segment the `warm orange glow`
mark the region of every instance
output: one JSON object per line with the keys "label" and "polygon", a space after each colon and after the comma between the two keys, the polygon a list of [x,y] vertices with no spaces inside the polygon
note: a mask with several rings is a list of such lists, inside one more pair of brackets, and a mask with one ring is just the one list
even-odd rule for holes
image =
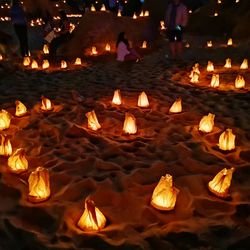
{"label": "warm orange glow", "polygon": [[27,113],[27,109],[25,105],[21,102],[17,100],[15,103],[16,107],[15,116],[19,117],[23,116]]}
{"label": "warm orange glow", "polygon": [[95,7],[92,3],[91,7],[91,11],[94,11],[92,12],[96,11]]}
{"label": "warm orange glow", "polygon": [[218,16],[218,12],[215,12],[214,15],[216,18]]}
{"label": "warm orange glow", "polygon": [[85,209],[77,224],[77,226],[81,229],[85,231],[98,231],[104,228],[106,224],[106,219],[102,212],[97,208],[92,200],[88,199],[86,199],[85,202]]}
{"label": "warm orange glow", "polygon": [[45,54],[49,54],[49,48],[47,44],[44,44],[43,49],[43,53]]}
{"label": "warm orange glow", "polygon": [[1,138],[0,143],[1,141],[0,148],[0,155],[5,156],[10,156],[12,153],[12,146],[10,140],[5,136],[1,134],[0,135],[0,140]]}
{"label": "warm orange glow", "polygon": [[245,79],[240,75],[238,75],[235,81],[235,88],[239,88],[238,89],[246,87],[245,86]]}
{"label": "warm orange glow", "polygon": [[93,46],[91,50],[91,54],[93,55],[97,55],[98,54],[97,50],[95,46]]}
{"label": "warm orange glow", "polygon": [[29,189],[28,200],[32,202],[41,202],[47,200],[50,196],[50,186],[49,171],[46,169],[42,167],[38,167],[36,170],[31,173],[28,179],[29,187]]}
{"label": "warm orange glow", "polygon": [[231,68],[232,66],[231,59],[229,58],[225,60],[227,61],[226,62],[224,66],[226,68]]}
{"label": "warm orange glow", "polygon": [[143,41],[141,48],[146,49],[147,47],[147,41]]}
{"label": "warm orange glow", "polygon": [[124,133],[129,134],[136,134],[137,132],[137,128],[136,121],[135,117],[131,114],[130,113],[126,113],[125,115],[125,119],[123,129]]}
{"label": "warm orange glow", "polygon": [[1,53],[0,55],[0,61],[4,60],[3,59],[3,57]]}
{"label": "warm orange glow", "polygon": [[75,63],[73,64],[77,65],[81,65],[81,58],[76,58]]}
{"label": "warm orange glow", "polygon": [[105,47],[105,48],[106,51],[110,51],[111,49],[111,47],[109,43],[107,43]]}
{"label": "warm orange glow", "polygon": [[189,76],[190,78],[190,82],[193,83],[198,83],[199,81],[200,70],[199,69],[199,65],[197,62],[193,67],[191,72]]}
{"label": "warm orange glow", "polygon": [[40,98],[42,99],[41,102],[41,110],[45,111],[49,111],[53,110],[53,105],[51,101],[49,100],[51,99],[46,98],[43,96]]}
{"label": "warm orange glow", "polygon": [[235,170],[234,168],[228,169],[225,168],[219,172],[208,184],[208,187],[211,192],[217,196],[223,198],[227,198],[229,195],[229,190],[231,183],[233,173]]}
{"label": "warm orange glow", "polygon": [[31,62],[29,57],[24,57],[23,62],[23,66],[25,66],[25,67],[30,65],[30,61]]}
{"label": "warm orange glow", "polygon": [[160,21],[160,28],[161,30],[165,30],[166,29],[165,24],[165,22],[164,21]]}
{"label": "warm orange glow", "polygon": [[121,17],[122,16],[121,11],[119,8],[117,15],[119,17]]}
{"label": "warm orange glow", "polygon": [[220,82],[219,78],[219,74],[213,74],[210,85],[211,87],[215,88],[219,87]]}
{"label": "warm orange glow", "polygon": [[63,69],[67,68],[67,62],[63,60],[61,62],[61,68]]}
{"label": "warm orange glow", "polygon": [[31,68],[33,69],[37,69],[38,68],[38,64],[36,60],[32,60]]}
{"label": "warm orange glow", "polygon": [[236,136],[232,133],[232,129],[228,129],[222,133],[219,138],[219,148],[222,150],[227,151],[234,150],[235,148],[235,140]]}
{"label": "warm orange glow", "polygon": [[138,100],[138,106],[144,108],[145,108],[149,107],[149,103],[148,98],[145,92],[143,92],[139,95]]}
{"label": "warm orange glow", "polygon": [[233,44],[233,42],[232,38],[229,38],[227,44],[228,46],[232,46]]}
{"label": "warm orange glow", "polygon": [[11,121],[11,117],[10,113],[9,113],[5,110],[1,110],[0,113],[0,131],[3,130],[8,129],[10,126]]}
{"label": "warm orange glow", "polygon": [[172,176],[168,174],[166,176],[162,176],[159,182],[155,188],[152,195],[151,201],[151,205],[156,208],[156,209],[165,211],[169,211],[174,209],[179,191],[178,189],[173,186],[173,183]]}
{"label": "warm orange glow", "polygon": [[95,131],[101,128],[101,126],[98,121],[97,117],[94,110],[92,111],[91,111],[87,113],[86,112],[86,116],[88,120],[88,128],[93,130]]}
{"label": "warm orange glow", "polygon": [[199,130],[205,133],[209,133],[212,132],[214,125],[214,123],[215,115],[210,113],[208,115],[203,117],[200,122],[199,125]]}
{"label": "warm orange glow", "polygon": [[10,171],[14,173],[18,174],[22,172],[25,172],[28,168],[28,162],[25,156],[25,152],[24,149],[20,148],[19,147],[8,159],[8,166]]}
{"label": "warm orange glow", "polygon": [[210,61],[208,61],[207,70],[209,72],[215,71],[214,70],[214,66],[212,62]]}
{"label": "warm orange glow", "polygon": [[142,17],[144,16],[143,10],[142,10],[139,16]]}
{"label": "warm orange glow", "polygon": [[137,17],[136,13],[134,13],[133,18],[133,19],[137,19]]}
{"label": "warm orange glow", "polygon": [[149,11],[145,11],[144,13],[144,17],[148,17],[149,15]]}
{"label": "warm orange glow", "polygon": [[244,69],[242,70],[248,69],[248,59],[244,59],[240,67],[240,69]]}
{"label": "warm orange glow", "polygon": [[49,61],[47,60],[43,60],[42,68],[44,69],[48,69],[50,66]]}
{"label": "warm orange glow", "polygon": [[178,98],[172,105],[169,111],[169,113],[178,113],[182,112],[182,102],[181,98]]}
{"label": "warm orange glow", "polygon": [[104,4],[102,4],[100,11],[106,11],[106,8]]}
{"label": "warm orange glow", "polygon": [[213,45],[212,41],[207,41],[207,47],[213,47]]}
{"label": "warm orange glow", "polygon": [[118,89],[119,90],[115,90],[114,93],[112,101],[113,104],[117,105],[121,105],[122,103],[120,90]]}

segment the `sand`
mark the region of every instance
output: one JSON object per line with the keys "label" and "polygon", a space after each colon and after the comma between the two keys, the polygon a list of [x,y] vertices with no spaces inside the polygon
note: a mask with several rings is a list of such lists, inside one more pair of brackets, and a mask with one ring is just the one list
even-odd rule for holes
{"label": "sand", "polygon": [[[250,235],[250,183],[250,152],[249,131],[250,112],[248,88],[243,91],[210,89],[202,80],[201,86],[194,86],[184,82],[192,66],[198,59],[202,69],[203,79],[209,78],[204,70],[210,52],[202,47],[203,42],[198,46],[192,47],[186,51],[187,64],[181,65],[173,64],[164,57],[167,51],[164,40],[161,48],[146,55],[141,63],[117,63],[112,56],[92,59],[85,58],[86,66],[78,69],[72,66],[67,70],[35,71],[23,69],[19,63],[13,66],[13,62],[2,62],[0,92],[1,90],[1,107],[14,114],[14,102],[18,99],[27,105],[31,114],[22,118],[13,117],[10,129],[4,133],[9,134],[14,148],[23,147],[26,151],[29,164],[29,169],[27,173],[16,175],[9,173],[6,168],[7,158],[0,157],[0,217],[0,249],[96,249],[100,250],[127,249],[249,249]],[[174,212],[160,212],[150,206],[150,199],[153,191],[161,176],[167,173],[173,175],[174,184],[180,191]],[[50,199],[40,204],[33,204],[27,201],[27,180],[29,175],[38,165],[49,169],[52,193]],[[109,221],[106,228],[97,233],[86,233],[77,228],[76,224],[84,209],[84,199],[90,196]],[[230,198],[226,200],[219,199],[208,191],[207,184],[221,168],[236,167],[230,191]],[[231,128],[236,135],[236,150],[229,153],[222,153],[217,146],[219,135],[227,128]],[[216,114],[214,131],[206,136],[198,133],[198,125],[201,118],[210,112]],[[139,131],[136,135],[125,136],[122,132],[124,116],[129,110],[136,118]],[[93,132],[88,129],[85,113],[94,109],[102,127],[99,131]],[[41,94],[50,98],[56,106],[54,111],[47,113],[40,112],[39,105]],[[141,91],[145,91],[149,97],[150,107],[146,109],[136,108],[137,98]],[[170,106],[178,96],[183,99],[183,113],[168,115]],[[217,47],[213,56],[215,65],[223,65],[227,52],[225,48]],[[111,102],[114,90],[120,88],[124,104],[120,107],[113,106]],[[235,48],[236,52],[233,60],[239,64],[242,60],[240,48]],[[234,79],[235,71],[232,76],[228,73],[228,79]],[[246,75],[249,81],[249,70]]]}

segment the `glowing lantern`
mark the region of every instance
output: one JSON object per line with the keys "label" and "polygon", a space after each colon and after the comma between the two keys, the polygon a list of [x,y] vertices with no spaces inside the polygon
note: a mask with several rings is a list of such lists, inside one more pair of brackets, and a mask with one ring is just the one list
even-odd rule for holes
{"label": "glowing lantern", "polygon": [[4,60],[3,59],[3,57],[1,53],[0,55],[0,61]]}
{"label": "glowing lantern", "polygon": [[209,133],[212,132],[214,125],[214,123],[215,115],[210,113],[208,115],[203,117],[200,122],[199,125],[199,130],[205,133]]}
{"label": "glowing lantern", "polygon": [[228,129],[222,133],[219,138],[219,147],[221,150],[228,151],[235,149],[235,140],[236,136],[232,133],[232,129]]}
{"label": "glowing lantern", "polygon": [[193,75],[196,74],[199,76],[200,74],[199,65],[197,62],[193,67],[191,72],[189,76],[191,79],[195,76]]}
{"label": "glowing lantern", "polygon": [[217,3],[220,4],[221,4],[221,0],[218,0]]}
{"label": "glowing lantern", "polygon": [[165,211],[169,211],[174,209],[179,191],[177,188],[173,187],[173,183],[172,176],[167,174],[166,176],[162,176],[159,182],[155,188],[152,195],[151,201],[151,205],[156,208],[156,209]]}
{"label": "glowing lantern", "polygon": [[229,57],[227,60],[226,58],[226,62],[224,66],[226,68],[231,68],[232,67],[231,60]]}
{"label": "glowing lantern", "polygon": [[93,4],[91,6],[91,11],[95,12],[96,10]]}
{"label": "glowing lantern", "polygon": [[24,57],[23,62],[23,64],[25,67],[30,65],[30,58],[28,57]]}
{"label": "glowing lantern", "polygon": [[77,224],[79,228],[85,231],[98,231],[104,228],[106,224],[106,219],[102,212],[97,208],[92,200],[88,199],[86,199],[85,202],[85,209]]}
{"label": "glowing lantern", "polygon": [[196,72],[194,72],[191,79],[190,80],[191,83],[198,83],[199,81],[199,74]]}
{"label": "glowing lantern", "polygon": [[137,19],[137,17],[136,13],[134,13],[133,18],[133,19]]}
{"label": "glowing lantern", "polygon": [[231,183],[233,173],[235,170],[234,168],[228,169],[225,168],[219,172],[208,184],[208,187],[210,191],[211,192],[217,196],[223,198],[227,198],[229,195],[229,190]]}
{"label": "glowing lantern", "polygon": [[145,92],[143,92],[139,95],[138,100],[138,106],[141,107],[145,108],[149,107],[149,102],[147,96]]}
{"label": "glowing lantern", "polygon": [[216,18],[218,16],[218,12],[215,12],[214,15]]}
{"label": "glowing lantern", "polygon": [[228,46],[232,46],[233,44],[233,42],[232,38],[229,38],[227,44]]}
{"label": "glowing lantern", "polygon": [[19,147],[8,159],[8,166],[10,171],[14,173],[18,174],[22,172],[25,172],[28,168],[28,162],[25,156],[25,152],[24,149],[20,148]]}
{"label": "glowing lantern", "polygon": [[142,46],[141,48],[146,49],[147,47],[147,41],[143,41]]}
{"label": "glowing lantern", "polygon": [[93,46],[91,50],[91,54],[93,55],[97,55],[98,54],[97,50],[95,46]]}
{"label": "glowing lantern", "polygon": [[94,110],[92,111],[91,111],[87,113],[86,112],[86,116],[88,120],[88,128],[93,130],[95,131],[101,128],[101,126],[98,121],[97,117]]}
{"label": "glowing lantern", "polygon": [[1,141],[0,148],[0,155],[5,156],[10,156],[12,153],[12,146],[10,140],[6,137],[4,135],[0,134],[0,139],[1,137],[0,143]]}
{"label": "glowing lantern", "polygon": [[149,11],[145,11],[144,13],[144,17],[148,17],[149,15]]}
{"label": "glowing lantern", "polygon": [[49,48],[47,44],[44,44],[43,49],[43,53],[45,54],[49,54]]}
{"label": "glowing lantern", "polygon": [[160,21],[160,30],[165,30],[166,29],[164,21]]}
{"label": "glowing lantern", "polygon": [[214,66],[212,62],[210,61],[208,61],[207,70],[209,72],[215,71],[214,70]]}
{"label": "glowing lantern", "polygon": [[75,63],[73,64],[77,65],[81,65],[81,58],[76,58]]}
{"label": "glowing lantern", "polygon": [[142,17],[144,16],[144,14],[142,10],[139,16]]}
{"label": "glowing lantern", "polygon": [[178,113],[182,112],[182,102],[181,98],[178,98],[172,105],[169,111],[169,113]]}
{"label": "glowing lantern", "polygon": [[111,49],[110,44],[108,42],[105,47],[106,52],[107,51],[110,51]]}
{"label": "glowing lantern", "polygon": [[240,69],[245,69],[243,70],[248,69],[248,59],[244,59],[240,67]]}
{"label": "glowing lantern", "polygon": [[122,103],[121,98],[121,94],[119,89],[117,90],[115,90],[114,93],[112,101],[113,104],[117,105],[121,105]]}
{"label": "glowing lantern", "polygon": [[104,4],[102,4],[100,11],[106,11],[106,8]]}
{"label": "glowing lantern", "polygon": [[40,98],[42,99],[41,104],[41,110],[45,111],[49,111],[53,110],[53,105],[49,99],[43,96]]}
{"label": "glowing lantern", "polygon": [[219,79],[219,74],[213,74],[210,85],[211,87],[215,88],[219,87],[220,82]]}
{"label": "glowing lantern", "polygon": [[50,65],[48,60],[43,60],[42,68],[44,69],[48,69]]}
{"label": "glowing lantern", "polygon": [[31,68],[33,69],[37,69],[38,68],[38,64],[36,60],[32,60]]}
{"label": "glowing lantern", "polygon": [[3,130],[8,129],[10,126],[11,119],[11,115],[5,110],[1,110],[0,113],[0,131]]}
{"label": "glowing lantern", "polygon": [[239,88],[237,89],[241,88],[244,88],[245,86],[245,82],[244,78],[240,75],[238,75],[235,81],[235,88]]}
{"label": "glowing lantern", "polygon": [[16,107],[15,116],[19,117],[23,116],[27,113],[27,109],[25,105],[21,102],[17,100],[15,103]]}
{"label": "glowing lantern", "polygon": [[49,171],[46,169],[42,167],[38,167],[36,170],[31,173],[28,179],[29,187],[29,189],[28,200],[32,202],[41,202],[47,200],[50,196],[50,188]]}
{"label": "glowing lantern", "polygon": [[136,120],[134,116],[132,114],[128,113],[125,114],[125,119],[124,123],[123,130],[126,134],[136,134],[137,130]]}
{"label": "glowing lantern", "polygon": [[63,60],[61,62],[61,68],[63,69],[67,68],[67,62]]}
{"label": "glowing lantern", "polygon": [[117,15],[119,17],[121,17],[122,16],[121,11],[119,8]]}
{"label": "glowing lantern", "polygon": [[207,47],[210,47],[208,48],[213,47],[213,45],[212,41],[207,41]]}

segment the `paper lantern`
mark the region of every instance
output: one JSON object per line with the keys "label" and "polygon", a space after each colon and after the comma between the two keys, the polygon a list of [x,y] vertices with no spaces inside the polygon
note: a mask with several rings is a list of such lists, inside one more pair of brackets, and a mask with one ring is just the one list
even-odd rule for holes
{"label": "paper lantern", "polygon": [[210,61],[208,61],[207,70],[209,72],[215,71],[214,70],[214,66],[212,62]]}
{"label": "paper lantern", "polygon": [[24,57],[23,62],[23,66],[25,66],[25,67],[30,65],[31,62],[29,57]]}
{"label": "paper lantern", "polygon": [[209,48],[213,47],[213,45],[212,41],[207,41],[207,47]]}
{"label": "paper lantern", "polygon": [[149,15],[149,11],[145,11],[144,13],[144,17],[148,17]]}
{"label": "paper lantern", "polygon": [[41,202],[47,200],[50,196],[50,186],[49,171],[46,169],[42,167],[38,167],[36,170],[31,173],[28,179],[29,187],[28,201],[36,203],[37,202]]}
{"label": "paper lantern", "polygon": [[113,104],[117,105],[121,105],[122,103],[121,98],[121,94],[119,89],[117,90],[115,90],[114,93],[112,101]]}
{"label": "paper lantern", "polygon": [[94,12],[96,11],[95,7],[92,3],[91,8],[90,10]]}
{"label": "paper lantern", "polygon": [[226,68],[231,68],[232,66],[231,59],[229,58],[225,60],[227,61],[226,62],[224,66]]}
{"label": "paper lantern", "polygon": [[51,100],[43,96],[41,98],[41,110],[45,111],[49,111],[53,110],[53,105],[51,101],[49,101]]}
{"label": "paper lantern", "polygon": [[244,69],[242,70],[248,69],[248,59],[244,59],[240,67],[240,69]]}
{"label": "paper lantern", "polygon": [[160,210],[165,211],[169,211],[174,209],[179,191],[178,189],[173,186],[173,183],[172,176],[168,174],[166,176],[162,176],[159,182],[155,188],[152,195],[151,201],[151,205],[157,209]]}
{"label": "paper lantern", "polygon": [[149,103],[148,98],[145,92],[143,92],[139,95],[138,100],[138,106],[144,108],[145,108],[149,107]]}
{"label": "paper lantern", "polygon": [[92,130],[96,131],[101,128],[101,126],[98,121],[97,117],[94,110],[92,111],[91,111],[87,113],[86,112],[86,116],[88,120],[88,128]]}
{"label": "paper lantern", "polygon": [[43,49],[43,53],[45,54],[49,54],[49,48],[47,44],[44,44]]}
{"label": "paper lantern", "polygon": [[10,141],[9,138],[1,134],[0,135],[0,143],[1,141],[0,148],[0,155],[3,156],[10,156],[12,153],[12,146]]}
{"label": "paper lantern", "polygon": [[85,209],[77,224],[77,226],[81,229],[85,231],[98,231],[104,228],[106,224],[106,219],[102,212],[97,208],[92,200],[88,199],[86,199],[85,202]]}
{"label": "paper lantern", "polygon": [[27,114],[27,109],[26,107],[22,102],[17,100],[15,103],[16,107],[15,116],[20,117],[21,117]]}
{"label": "paper lantern", "polygon": [[100,11],[106,11],[106,8],[104,4],[102,4]]}
{"label": "paper lantern", "polygon": [[75,63],[73,64],[77,65],[81,65],[81,58],[76,58]]}
{"label": "paper lantern", "polygon": [[232,38],[229,38],[227,44],[228,46],[232,46],[233,44],[233,42]]}
{"label": "paper lantern", "polygon": [[137,19],[137,17],[136,13],[134,13],[133,18],[133,19]]}
{"label": "paper lantern", "polygon": [[32,60],[31,68],[33,69],[37,69],[38,68],[38,64],[36,60]]}
{"label": "paper lantern", "polygon": [[164,21],[160,21],[160,30],[165,30],[165,28],[166,30],[165,23]]}
{"label": "paper lantern", "polygon": [[0,55],[0,61],[4,60],[3,59],[3,57],[1,53]]}
{"label": "paper lantern", "polygon": [[109,43],[107,43],[105,47],[105,48],[106,51],[110,51],[111,49],[111,47]]}
{"label": "paper lantern", "polygon": [[178,98],[172,105],[169,111],[169,113],[178,113],[182,112],[182,102],[181,98]]}
{"label": "paper lantern", "polygon": [[10,113],[9,113],[5,110],[1,110],[0,113],[0,131],[7,129],[10,127],[11,117]]}
{"label": "paper lantern", "polygon": [[61,62],[61,69],[63,69],[67,68],[67,62],[63,60]]}
{"label": "paper lantern", "polygon": [[238,89],[246,87],[245,86],[245,79],[240,75],[238,75],[235,81],[235,88],[239,88]]}
{"label": "paper lantern", "polygon": [[232,133],[232,129],[228,129],[222,133],[219,138],[219,148],[224,151],[230,151],[235,149],[235,140],[236,136]]}
{"label": "paper lantern", "polygon": [[147,47],[147,41],[143,41],[141,48],[146,49]]}
{"label": "paper lantern", "polygon": [[143,10],[142,10],[139,16],[142,17],[144,16]]}
{"label": "paper lantern", "polygon": [[91,50],[91,54],[93,55],[97,55],[98,54],[97,50],[95,46],[93,46]]}
{"label": "paper lantern", "polygon": [[210,85],[211,87],[215,88],[219,87],[220,82],[219,78],[219,74],[213,74]]}
{"label": "paper lantern", "polygon": [[119,17],[121,17],[122,16],[121,11],[119,8],[117,15]]}
{"label": "paper lantern", "polygon": [[215,115],[210,113],[208,115],[203,117],[200,122],[199,125],[199,130],[205,133],[209,133],[212,132],[214,125],[214,123]]}
{"label": "paper lantern", "polygon": [[199,69],[199,65],[197,62],[193,67],[191,72],[189,76],[190,78],[190,82],[193,83],[198,83],[199,81],[200,70]]}
{"label": "paper lantern", "polygon": [[8,167],[11,172],[18,174],[24,172],[28,169],[28,162],[25,156],[25,152],[24,149],[20,148],[19,147],[8,159]]}
{"label": "paper lantern", "polygon": [[216,18],[218,16],[218,12],[215,12],[214,15]]}
{"label": "paper lantern", "polygon": [[47,60],[43,60],[42,68],[44,69],[48,69],[50,66],[49,61]]}
{"label": "paper lantern", "polygon": [[136,121],[135,117],[131,114],[130,113],[126,113],[125,115],[125,119],[124,123],[123,130],[125,134],[136,134],[137,132],[137,128]]}
{"label": "paper lantern", "polygon": [[227,198],[229,195],[229,190],[231,183],[233,173],[235,170],[234,168],[228,169],[225,168],[219,172],[208,184],[208,187],[210,191],[211,192],[217,196],[223,198]]}

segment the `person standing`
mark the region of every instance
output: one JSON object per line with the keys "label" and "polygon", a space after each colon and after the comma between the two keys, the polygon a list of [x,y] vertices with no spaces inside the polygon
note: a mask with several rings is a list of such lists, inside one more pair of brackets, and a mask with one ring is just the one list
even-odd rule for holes
{"label": "person standing", "polygon": [[165,19],[165,23],[167,30],[167,34],[169,39],[170,45],[170,51],[173,59],[182,59],[183,47],[183,42],[182,44],[183,36],[183,32],[185,27],[186,27],[188,20],[188,14],[187,7],[183,4],[181,0],[172,0],[168,6],[166,13]]}
{"label": "person standing", "polygon": [[11,21],[14,27],[15,32],[18,38],[20,46],[20,50],[22,57],[29,56],[28,36],[27,31],[27,21],[24,10],[20,1],[18,0],[12,0],[12,4],[11,6],[10,13]]}

